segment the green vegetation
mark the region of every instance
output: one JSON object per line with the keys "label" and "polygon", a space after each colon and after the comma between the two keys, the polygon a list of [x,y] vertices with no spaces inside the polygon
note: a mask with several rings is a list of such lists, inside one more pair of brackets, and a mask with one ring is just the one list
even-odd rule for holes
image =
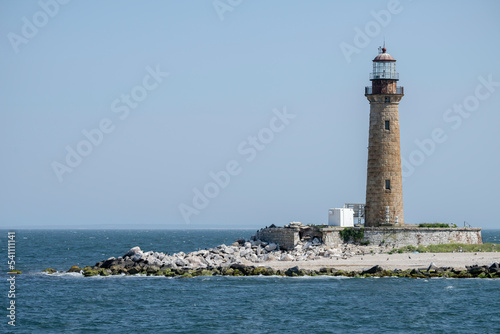
{"label": "green vegetation", "polygon": [[418,227],[423,228],[455,228],[458,226],[455,224],[437,223],[422,223],[418,225]]}
{"label": "green vegetation", "polygon": [[463,252],[500,252],[500,244],[491,243],[477,244],[456,244],[452,243],[450,244],[443,244],[424,246],[406,246],[389,252],[389,254],[397,253],[414,252],[416,251],[422,253],[428,252],[429,253],[440,253]]}
{"label": "green vegetation", "polygon": [[329,225],[321,224],[322,225],[311,224],[306,225],[314,228],[322,229],[320,228],[325,228],[329,227]]}
{"label": "green vegetation", "polygon": [[91,267],[88,266],[83,269],[83,275],[86,277],[92,276],[96,276],[102,273],[101,272],[99,269],[97,270]]}
{"label": "green vegetation", "polygon": [[356,243],[360,243],[364,245],[366,245],[369,243],[363,242],[362,241],[363,237],[364,239],[364,229],[362,228],[357,229],[353,228],[345,228],[339,232],[340,236],[344,242],[345,243],[352,241]]}
{"label": "green vegetation", "polygon": [[75,265],[71,267],[68,271],[69,272],[75,272],[79,273],[82,269],[79,267]]}

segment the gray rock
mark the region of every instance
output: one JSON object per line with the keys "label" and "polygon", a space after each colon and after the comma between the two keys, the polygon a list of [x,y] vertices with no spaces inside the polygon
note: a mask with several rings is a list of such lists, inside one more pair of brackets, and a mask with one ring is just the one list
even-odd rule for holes
{"label": "gray rock", "polygon": [[376,265],[369,269],[362,272],[362,274],[373,274],[383,271],[383,268],[378,265]]}
{"label": "gray rock", "polygon": [[141,249],[139,249],[141,248],[137,246],[132,248],[123,256],[124,258],[128,256],[128,257],[132,257],[137,253],[139,252],[142,253]]}
{"label": "gray rock", "polygon": [[277,247],[277,245],[273,243],[270,244],[266,246],[265,245],[265,250],[269,252],[275,250]]}
{"label": "gray rock", "polygon": [[300,270],[298,266],[296,266],[291,268],[290,268],[285,271],[285,275],[288,276],[296,276],[301,274]]}
{"label": "gray rock", "polygon": [[246,255],[251,253],[251,249],[244,249],[242,250],[241,250],[239,254],[241,258],[242,257],[245,257]]}
{"label": "gray rock", "polygon": [[131,258],[132,261],[137,262],[141,260],[142,260],[143,256],[143,255],[142,251],[138,251],[140,252],[136,252]]}
{"label": "gray rock", "polygon": [[264,255],[264,256],[263,260],[266,261],[275,261],[276,259],[276,257],[271,253],[269,254]]}
{"label": "gray rock", "polygon": [[176,263],[174,264],[180,267],[183,267],[187,265],[188,263],[188,262],[181,258],[177,258],[173,263]]}

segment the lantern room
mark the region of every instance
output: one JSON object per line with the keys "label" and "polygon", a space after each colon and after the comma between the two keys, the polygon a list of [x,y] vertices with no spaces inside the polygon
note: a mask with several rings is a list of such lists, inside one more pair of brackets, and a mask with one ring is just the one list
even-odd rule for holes
{"label": "lantern room", "polygon": [[396,61],[390,54],[386,53],[386,47],[379,49],[379,53],[373,60],[373,71],[370,75],[370,80],[384,79],[399,80],[399,73],[396,72]]}
{"label": "lantern room", "polygon": [[391,55],[387,53],[387,49],[384,47],[379,49],[379,53],[373,60],[373,71],[370,75],[370,79],[372,83],[371,87],[365,87],[365,95],[370,95],[385,94],[383,95],[394,94],[403,95],[403,87],[398,87],[397,82],[399,79],[399,73],[396,72],[396,60]]}

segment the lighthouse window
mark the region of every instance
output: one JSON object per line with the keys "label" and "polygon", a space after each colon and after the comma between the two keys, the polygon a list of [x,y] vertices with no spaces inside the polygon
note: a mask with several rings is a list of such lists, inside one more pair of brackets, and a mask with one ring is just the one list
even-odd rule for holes
{"label": "lighthouse window", "polygon": [[386,120],[385,123],[385,130],[390,130],[390,121]]}
{"label": "lighthouse window", "polygon": [[386,180],[385,183],[385,189],[391,189],[390,184],[390,180]]}
{"label": "lighthouse window", "polygon": [[390,97],[385,97],[385,102],[388,103],[390,102]]}

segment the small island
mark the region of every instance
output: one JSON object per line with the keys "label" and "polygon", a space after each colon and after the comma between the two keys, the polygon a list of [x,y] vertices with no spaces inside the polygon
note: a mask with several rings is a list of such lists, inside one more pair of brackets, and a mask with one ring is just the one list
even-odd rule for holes
{"label": "small island", "polygon": [[[84,268],[76,266],[71,267],[68,272],[81,273],[85,276],[136,275],[161,276],[185,278],[216,275],[229,276],[317,276],[321,275],[355,277],[381,277],[388,276],[418,278],[443,277],[456,278],[500,278],[500,244],[484,244],[450,243],[434,245],[402,246],[389,239],[374,245],[370,241],[364,228],[337,228],[318,226],[307,226],[295,221],[283,227],[273,226],[259,230],[250,240],[239,239],[232,244],[186,253],[167,254],[153,251],[144,251],[139,247],[134,247],[120,257],[113,257]],[[284,244],[268,241],[272,234],[275,239],[281,239]],[[45,269],[46,274],[56,273],[54,269]],[[422,227],[422,233],[426,233],[431,227]],[[449,230],[453,228],[440,227],[435,229]]]}

